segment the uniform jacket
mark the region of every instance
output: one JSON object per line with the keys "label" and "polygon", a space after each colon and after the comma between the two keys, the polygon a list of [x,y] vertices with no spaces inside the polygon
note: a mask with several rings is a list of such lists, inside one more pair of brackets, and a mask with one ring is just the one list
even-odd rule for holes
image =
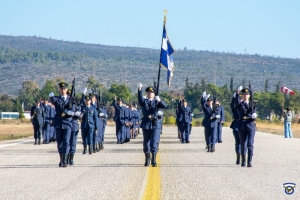
{"label": "uniform jacket", "polygon": [[[163,101],[162,100],[159,102],[154,99],[151,101],[148,99],[144,99],[143,94],[142,96],[142,91],[139,90],[138,93],[138,100],[140,105],[142,109],[143,116],[141,126],[141,128],[146,129],[152,129],[161,128],[161,126],[162,120],[157,118],[157,112],[159,108],[163,108],[161,109],[167,108],[167,104]],[[153,123],[154,120],[157,123]]]}
{"label": "uniform jacket", "polygon": [[189,106],[184,107],[182,101],[179,101],[178,105],[178,109],[180,113],[179,116],[179,122],[183,122],[188,123],[192,122],[192,120],[191,113],[192,115],[191,107]]}
{"label": "uniform jacket", "polygon": [[96,131],[98,128],[98,113],[95,107],[94,106],[86,107],[88,106],[83,106],[81,109],[81,111],[83,115],[82,117],[81,128],[94,128]]}
{"label": "uniform jacket", "polygon": [[40,107],[33,106],[31,109],[31,113],[30,116],[33,117],[32,120],[32,124],[35,125],[44,125],[45,123],[45,118],[44,111],[43,107],[40,106]]}
{"label": "uniform jacket", "polygon": [[252,112],[251,106],[245,102],[240,102],[240,98],[238,94],[238,97],[236,101],[237,107],[239,114],[240,119],[239,120],[238,129],[241,130],[249,131],[252,130],[256,130],[256,126],[254,122],[254,119],[251,118],[252,114],[256,112],[256,107],[254,106]]}
{"label": "uniform jacket", "polygon": [[[63,96],[53,96],[55,97],[50,97],[50,101],[55,105],[55,110],[56,114],[55,115],[54,122],[53,122],[55,127],[58,128],[66,129],[71,128],[72,122],[71,124],[72,118],[72,116],[67,115],[67,111],[70,110],[74,110],[74,108],[69,108],[69,104],[68,106],[69,100],[70,100],[68,96],[64,101],[62,97]],[[75,106],[74,104],[73,106]]]}
{"label": "uniform jacket", "polygon": [[218,114],[214,109],[207,105],[206,106],[206,101],[202,96],[201,101],[201,103],[202,109],[204,113],[205,116],[204,117],[202,124],[205,127],[212,127],[210,128],[216,127],[217,123],[216,115]]}

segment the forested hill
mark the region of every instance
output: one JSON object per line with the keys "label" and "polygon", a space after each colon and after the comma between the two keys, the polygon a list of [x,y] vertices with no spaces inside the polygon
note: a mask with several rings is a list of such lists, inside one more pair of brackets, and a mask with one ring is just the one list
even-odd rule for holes
{"label": "forested hill", "polygon": [[[0,36],[0,85],[0,93],[4,93],[17,95],[24,81],[29,80],[37,82],[41,88],[46,80],[61,77],[70,82],[75,76],[77,81],[77,88],[83,88],[88,76],[93,76],[105,86],[109,87],[110,83],[124,83],[129,85],[135,92],[136,84],[140,82],[146,85],[153,84],[153,78],[157,79],[158,65],[160,52],[159,49],[154,49],[131,47],[123,47],[94,44],[86,44],[78,42],[71,42],[37,37],[13,36]],[[207,83],[214,83],[221,86],[229,83],[232,76],[234,81],[234,86],[251,81],[252,87],[256,90],[260,91],[264,90],[266,81],[268,78],[269,91],[275,90],[275,85],[281,84],[293,89],[300,90],[300,59],[279,58],[279,57],[256,55],[248,55],[231,53],[207,51],[196,51],[187,49],[175,51],[174,56],[175,69],[171,89],[178,90],[184,87],[187,75],[190,83],[200,82],[200,78],[205,78]],[[166,85],[166,71],[162,69],[161,82],[160,86],[161,90],[170,90]],[[172,41],[174,46],[176,47],[176,41]],[[159,42],[156,46],[159,48]]]}

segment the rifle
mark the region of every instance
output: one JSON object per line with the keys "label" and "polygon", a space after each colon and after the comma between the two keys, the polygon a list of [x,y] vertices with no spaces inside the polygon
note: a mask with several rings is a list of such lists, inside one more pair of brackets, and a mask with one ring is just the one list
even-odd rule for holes
{"label": "rifle", "polygon": [[253,115],[253,109],[254,105],[253,98],[253,89],[252,91],[250,80],[249,82],[249,86],[250,94],[250,98],[251,112]]}
{"label": "rifle", "polygon": [[70,95],[69,108],[71,109],[74,103],[75,105],[76,103],[76,99],[75,84],[75,77],[72,82],[71,94]]}

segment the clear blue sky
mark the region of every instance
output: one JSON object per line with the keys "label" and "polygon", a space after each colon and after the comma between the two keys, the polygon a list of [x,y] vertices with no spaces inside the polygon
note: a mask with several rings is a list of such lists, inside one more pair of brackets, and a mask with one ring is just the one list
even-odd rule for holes
{"label": "clear blue sky", "polygon": [[300,0],[228,0],[224,1],[206,0],[186,0],[182,1],[156,0],[72,0],[51,0],[47,1],[35,0],[2,0],[0,6],[0,35],[23,36],[38,36],[68,41],[76,41],[109,45],[160,48],[161,42],[163,15],[163,10],[168,9],[167,22],[167,31],[170,39],[175,49],[181,49],[185,48],[199,50],[209,50],[242,53],[269,55],[293,58],[300,58]]}

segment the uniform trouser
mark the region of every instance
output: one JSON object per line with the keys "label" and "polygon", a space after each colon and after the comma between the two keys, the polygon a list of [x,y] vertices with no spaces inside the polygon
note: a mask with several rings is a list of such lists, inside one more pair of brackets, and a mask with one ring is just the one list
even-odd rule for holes
{"label": "uniform trouser", "polygon": [[104,142],[104,138],[106,125],[104,122],[102,132],[102,141],[99,142]]}
{"label": "uniform trouser", "polygon": [[241,153],[241,148],[240,141],[239,132],[238,131],[233,129],[233,133],[235,141],[235,152],[239,154]]}
{"label": "uniform trouser", "polygon": [[221,123],[217,123],[217,136],[216,141],[222,141],[222,124]]}
{"label": "uniform trouser", "polygon": [[57,148],[59,153],[69,153],[70,143],[71,132],[71,128],[64,129],[60,128],[56,128],[56,134]]}
{"label": "uniform trouser", "polygon": [[81,128],[82,136],[83,145],[89,145],[93,144],[93,140],[94,128]]}
{"label": "uniform trouser", "polygon": [[54,126],[50,125],[50,135],[49,133],[50,136],[48,137],[56,139],[56,130]]}
{"label": "uniform trouser", "polygon": [[216,132],[217,132],[215,127],[205,127],[205,138],[207,146],[209,144],[215,144],[216,140]]}
{"label": "uniform trouser", "polygon": [[34,131],[34,138],[40,140],[41,140],[42,130],[42,125],[33,125]]}
{"label": "uniform trouser", "polygon": [[100,118],[99,117],[98,130],[97,138],[96,142],[99,143],[103,140],[102,139],[103,133],[102,134],[103,130],[103,120]]}
{"label": "uniform trouser", "polygon": [[182,143],[189,141],[189,135],[190,127],[190,123],[188,122],[181,122],[181,127],[182,139]]}
{"label": "uniform trouser", "polygon": [[70,148],[69,153],[75,153],[76,151],[77,138],[78,136],[79,130],[75,131],[71,131],[70,142]]}
{"label": "uniform trouser", "polygon": [[44,130],[44,137],[43,137],[45,142],[49,142],[50,138],[50,124],[49,123],[45,123]]}
{"label": "uniform trouser", "polygon": [[121,124],[121,123],[122,122],[116,122],[116,134],[117,138],[120,130]]}
{"label": "uniform trouser", "polygon": [[248,154],[253,155],[254,146],[253,148],[255,133],[257,131],[253,130],[246,131],[244,130],[239,130],[239,134],[241,146],[241,153],[242,155],[246,155],[248,149]]}
{"label": "uniform trouser", "polygon": [[130,126],[125,126],[126,130],[126,139],[129,140],[130,140]]}
{"label": "uniform trouser", "polygon": [[160,126],[158,128],[152,129],[142,129],[143,131],[143,149],[144,153],[155,153],[159,150],[158,149],[160,138],[161,129]]}
{"label": "uniform trouser", "polygon": [[122,123],[117,123],[118,128],[116,129],[118,130],[117,137],[118,142],[124,142],[125,138],[125,125],[122,125]]}

